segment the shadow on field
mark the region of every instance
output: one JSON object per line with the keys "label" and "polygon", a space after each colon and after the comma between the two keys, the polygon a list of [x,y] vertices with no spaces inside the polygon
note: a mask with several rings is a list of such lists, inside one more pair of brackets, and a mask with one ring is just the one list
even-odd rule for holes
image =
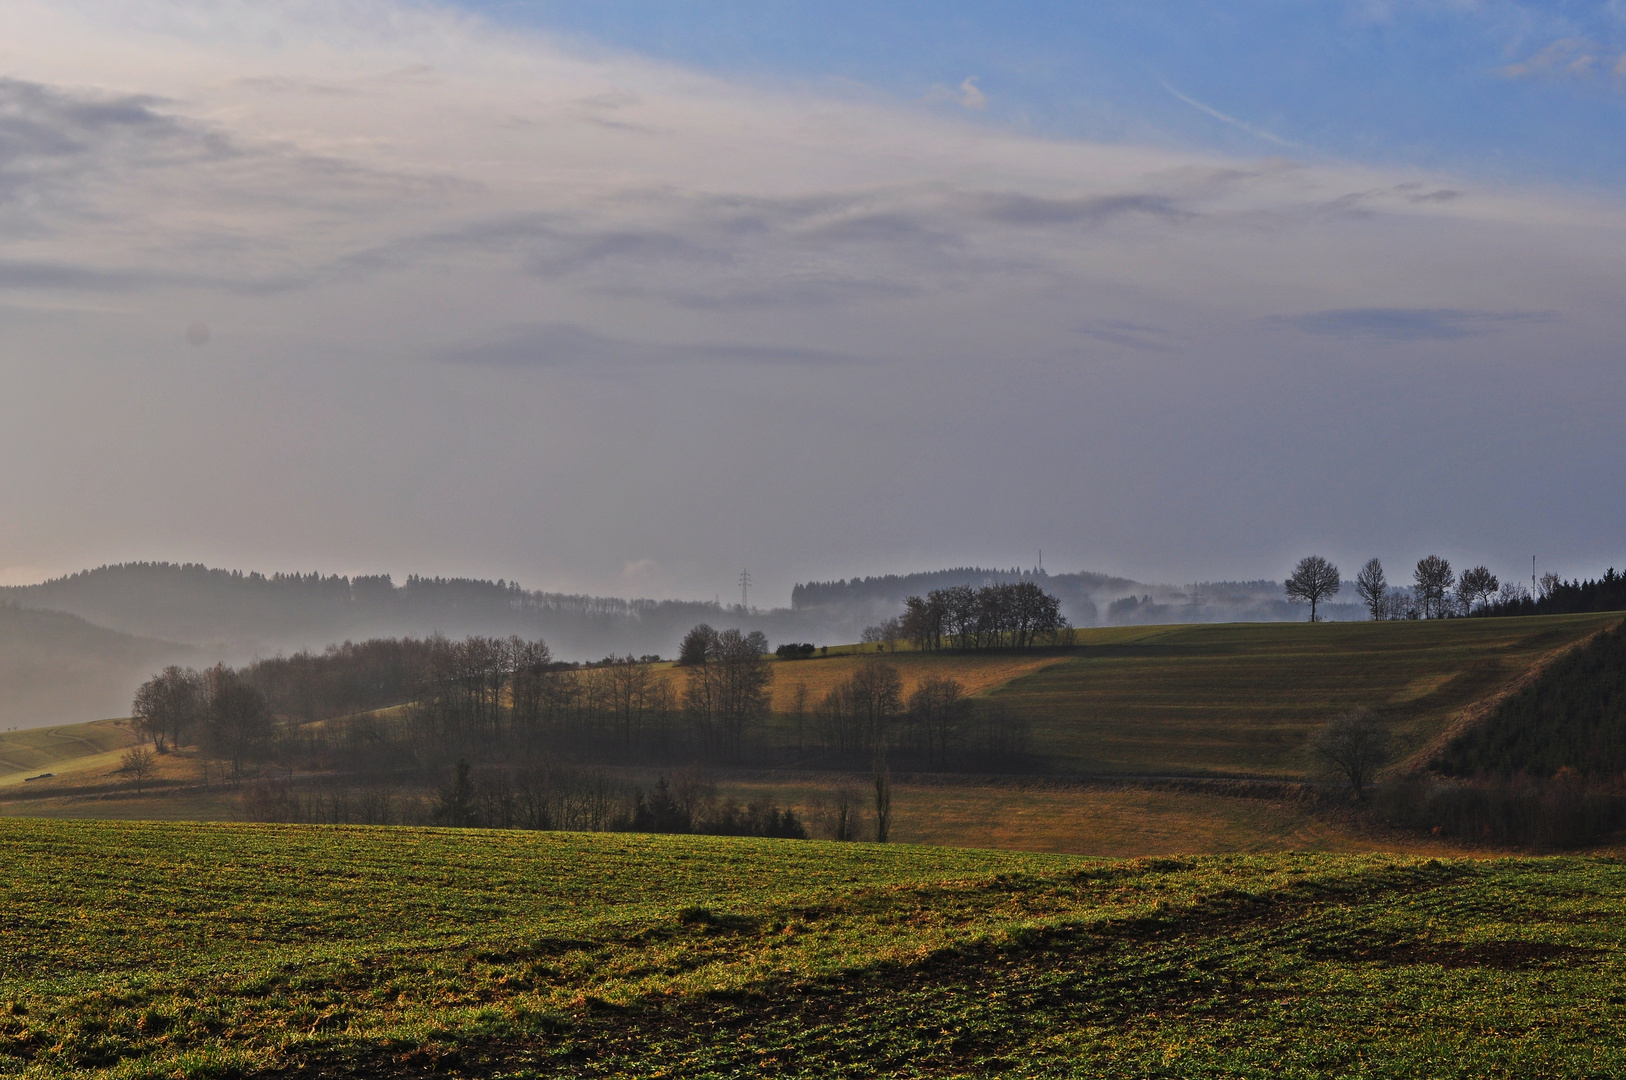
{"label": "shadow on field", "polygon": [[[1413,936],[1369,940],[1370,924],[1355,908],[1450,888],[1476,875],[1470,868],[1436,862],[1387,872],[1338,889],[1304,888],[1262,895],[1222,890],[1193,911],[1019,935],[1008,944],[956,948],[911,965],[881,966],[818,981],[764,984],[757,991],[686,999],[648,999],[626,1008],[586,998],[571,1016],[516,1017],[504,1031],[446,1036],[419,1046],[373,1047],[345,1055],[299,1057],[268,1077],[554,1076],[599,1077],[630,1074],[838,1076],[992,1074],[1017,1064],[1060,1032],[1079,1033],[1185,1020],[1259,1022],[1297,992],[1294,983],[1305,963],[1415,965],[1496,971],[1548,968],[1592,960],[1599,950],[1528,942],[1435,940],[1424,923]],[[1111,876],[1113,867],[1080,871],[1080,877]],[[709,927],[709,921],[694,915],[686,924]]]}

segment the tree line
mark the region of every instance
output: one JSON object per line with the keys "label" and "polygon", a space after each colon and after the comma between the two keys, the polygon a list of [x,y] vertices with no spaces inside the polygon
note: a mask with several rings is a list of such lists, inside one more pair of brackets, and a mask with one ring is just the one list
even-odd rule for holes
{"label": "tree line", "polygon": [[[1373,620],[1429,619],[1474,616],[1493,617],[1626,610],[1626,578],[1611,568],[1598,580],[1564,582],[1551,572],[1539,579],[1535,596],[1519,581],[1502,581],[1483,563],[1457,573],[1446,558],[1429,554],[1416,563],[1410,586],[1391,587],[1380,560],[1374,557],[1362,566],[1353,585]],[[1310,604],[1310,621],[1317,621],[1317,605],[1340,592],[1342,584],[1337,566],[1317,554],[1302,558],[1283,585],[1288,600]]]}
{"label": "tree line", "polygon": [[413,790],[376,782],[359,784],[330,779],[300,785],[274,778],[257,779],[244,789],[242,803],[245,814],[255,821],[327,824],[412,825],[547,831],[644,832],[807,839],[810,832],[794,812],[765,797],[747,802],[719,797],[715,784],[693,769],[670,781],[662,775],[650,789],[610,772],[566,765],[486,766],[477,769],[460,759],[439,789]]}
{"label": "tree line", "polygon": [[1008,648],[1019,649],[1059,642],[1069,627],[1068,619],[1061,614],[1059,598],[1044,591],[1033,581],[990,583],[979,588],[963,585],[931,590],[925,597],[911,596],[904,601],[905,610],[897,623],[896,633],[922,651],[950,648],[976,650]]}
{"label": "tree line", "polygon": [[868,759],[878,748],[926,767],[984,767],[1020,756],[1026,747],[1024,726],[996,703],[970,700],[955,679],[929,677],[906,696],[898,669],[879,662],[867,664],[817,696],[798,681],[785,688],[777,711],[772,697],[776,669],[763,634],[700,624],[685,635],[675,672],[650,657],[611,657],[589,666],[556,662],[544,640],[486,637],[377,639],[260,661],[236,668],[221,663],[202,671],[169,666],[141,685],[131,706],[136,729],[159,753],[194,745],[233,777],[326,770],[357,776],[428,776],[461,757],[475,763],[540,761],[652,766],[774,764],[811,760],[843,768]]}

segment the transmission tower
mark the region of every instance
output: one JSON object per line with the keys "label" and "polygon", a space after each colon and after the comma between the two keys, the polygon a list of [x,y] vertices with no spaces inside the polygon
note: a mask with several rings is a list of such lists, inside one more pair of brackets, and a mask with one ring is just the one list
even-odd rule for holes
{"label": "transmission tower", "polygon": [[748,590],[751,584],[751,578],[747,570],[742,570],[739,579],[739,584],[741,588],[742,601],[741,606],[743,610],[748,610]]}

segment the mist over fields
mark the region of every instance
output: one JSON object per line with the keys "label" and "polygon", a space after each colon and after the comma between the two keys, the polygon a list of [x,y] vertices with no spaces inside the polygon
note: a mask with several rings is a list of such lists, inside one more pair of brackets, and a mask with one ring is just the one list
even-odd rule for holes
{"label": "mist over fields", "polygon": [[[901,613],[904,598],[949,586],[1032,580],[1061,600],[1062,611],[1075,626],[1180,622],[1273,621],[1305,618],[1303,608],[1285,602],[1279,582],[1265,580],[1169,586],[1086,572],[1049,574],[1039,569],[973,567],[797,584],[786,607],[746,607],[714,601],[629,599],[525,590],[517,581],[409,577],[398,585],[386,575],[265,574],[178,564],[150,563],[103,566],[34,585],[0,587],[0,727],[26,727],[126,714],[134,688],[163,664],[235,663],[371,637],[488,635],[545,639],[559,660],[589,661],[613,654],[672,658],[682,634],[699,622],[763,631],[772,642],[850,643],[867,628]],[[1361,617],[1359,605],[1348,603],[1325,607],[1329,619]]]}

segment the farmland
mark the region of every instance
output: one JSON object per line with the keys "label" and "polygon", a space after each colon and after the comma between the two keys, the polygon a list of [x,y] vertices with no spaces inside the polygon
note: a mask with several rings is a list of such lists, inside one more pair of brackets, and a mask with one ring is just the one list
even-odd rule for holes
{"label": "farmland", "polygon": [[1050,771],[1128,774],[1299,777],[1308,769],[1303,749],[1311,730],[1337,713],[1361,705],[1383,712],[1404,750],[1418,751],[1476,703],[1505,691],[1537,661],[1621,620],[1617,614],[1382,623],[1254,624],[1144,628],[1138,636],[1115,629],[1099,644],[1081,632],[1081,654],[1015,679],[991,692],[1033,722],[1035,750]]}
{"label": "farmland", "polygon": [[[1225,777],[1294,782],[1314,775],[1304,747],[1311,732],[1336,712],[1356,705],[1376,708],[1412,757],[1516,686],[1541,662],[1619,619],[1619,614],[1365,624],[1140,627],[1079,631],[1073,648],[1016,654],[887,652],[848,646],[811,660],[773,662],[776,704],[784,711],[792,687],[804,685],[810,702],[876,658],[897,667],[906,692],[928,674],[951,674],[980,699],[1003,704],[1031,729],[1029,752],[1023,761],[999,763],[1006,776],[921,772],[905,760],[898,767],[894,838],[915,843],[1113,856],[1296,849],[1354,852],[1383,847],[1435,853],[1452,850],[1390,832],[1373,833],[1277,796],[1236,798]],[[236,789],[194,752],[165,755],[143,792],[118,771],[120,749],[131,741],[127,727],[103,723],[0,734],[0,759],[12,764],[0,783],[0,813],[25,816],[232,820],[245,814]],[[743,801],[768,797],[810,819],[833,788],[844,783],[861,794],[868,780],[840,761],[823,761],[812,743],[772,767],[712,768],[720,793]],[[763,737],[787,746],[801,743],[782,710],[766,722]],[[672,766],[641,764],[621,770],[627,782],[648,786]],[[686,671],[666,665],[654,671],[681,689]],[[58,774],[47,780],[21,783],[42,770]]]}
{"label": "farmland", "polygon": [[1398,856],[1265,855],[1110,862],[1044,855],[736,839],[275,826],[10,821],[0,822],[0,878],[9,962],[0,977],[0,1069],[55,1075],[89,1069],[119,1076],[219,1075],[309,1068],[360,1075],[442,1072],[466,1075],[738,1075],[1603,1076],[1626,1070],[1626,997],[1620,996],[1626,869],[1609,859],[1437,860]]}

